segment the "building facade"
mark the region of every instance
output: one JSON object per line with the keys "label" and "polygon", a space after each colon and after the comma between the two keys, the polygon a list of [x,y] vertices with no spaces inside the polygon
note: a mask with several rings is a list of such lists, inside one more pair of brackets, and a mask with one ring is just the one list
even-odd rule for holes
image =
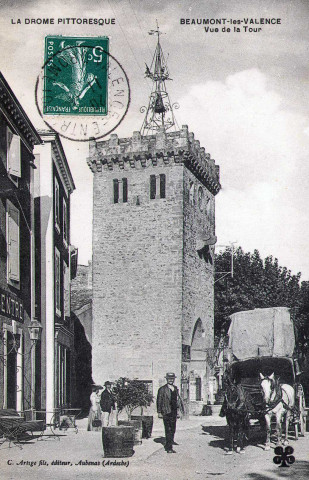
{"label": "building facade", "polygon": [[71,310],[78,319],[85,333],[85,337],[90,345],[92,344],[92,264],[89,260],[88,265],[77,265],[77,270],[76,275],[71,285]]}
{"label": "building facade", "polygon": [[89,260],[88,265],[78,265],[76,276],[72,282],[71,289],[71,316],[74,321],[74,335],[75,357],[75,368],[78,373],[78,380],[76,383],[76,404],[82,411],[85,415],[89,413],[89,401],[92,390],[93,381],[92,378],[92,265]]}
{"label": "building facade", "polygon": [[41,131],[41,137],[44,143],[35,148],[35,161],[36,167],[34,179],[34,184],[36,231],[36,275],[37,309],[44,329],[41,342],[42,354],[42,361],[38,375],[41,379],[42,386],[40,399],[37,399],[36,409],[45,409],[50,417],[55,408],[71,406],[74,397],[73,392],[75,382],[74,363],[74,324],[71,318],[70,295],[70,290],[72,274],[72,263],[76,263],[77,250],[70,245],[70,196],[75,188],[73,180],[59,135],[49,131]]}
{"label": "building facade", "polygon": [[0,267],[0,408],[12,408],[20,411],[34,407],[35,397],[38,393],[40,386],[35,377],[35,366],[40,360],[40,349],[39,342],[35,343],[31,340],[29,327],[33,324],[35,317],[35,290],[34,286],[35,262],[34,237],[34,201],[33,190],[34,160],[33,149],[35,144],[41,144],[41,139],[5,79],[0,72],[0,226],[1,232]]}
{"label": "building facade", "polygon": [[94,381],[100,383],[120,377],[136,378],[150,383],[154,394],[163,382],[166,371],[176,372],[184,401],[194,409],[194,405],[206,402],[209,372],[206,359],[207,349],[213,347],[214,296],[213,291],[213,263],[215,236],[215,195],[220,191],[219,168],[185,125],[179,131],[167,133],[163,125],[153,136],[134,132],[132,137],[119,139],[114,133],[108,141],[90,142],[89,166],[93,173],[93,319],[92,342],[92,371]]}

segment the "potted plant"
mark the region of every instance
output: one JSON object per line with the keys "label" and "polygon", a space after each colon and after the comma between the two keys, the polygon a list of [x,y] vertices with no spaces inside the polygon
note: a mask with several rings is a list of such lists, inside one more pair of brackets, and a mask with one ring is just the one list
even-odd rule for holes
{"label": "potted plant", "polygon": [[[154,398],[149,392],[146,383],[136,380],[131,380],[122,376],[114,384],[112,391],[115,401],[117,405],[116,410],[116,426],[106,427],[102,427],[102,438],[104,453],[105,457],[111,457],[132,456],[134,452],[133,449],[133,444],[140,444],[142,437],[143,427],[146,432],[145,437],[148,439],[151,433],[149,435],[149,427],[145,429],[145,427],[151,419],[151,429],[153,422],[153,417],[143,415],[133,419],[132,414],[133,410],[138,407],[143,408],[148,406],[152,403]],[[126,410],[128,421],[118,421],[118,412]]]}
{"label": "potted plant", "polygon": [[141,443],[141,441],[137,441],[137,437],[138,425],[131,422],[124,422],[118,421],[118,413],[124,409],[129,399],[127,392],[127,379],[121,378],[115,382],[112,392],[116,405],[116,411],[115,409],[116,418],[115,425],[102,428],[102,439],[104,454],[105,457],[127,457],[132,456],[134,452],[133,447],[134,444]]}
{"label": "potted plant", "polygon": [[134,447],[134,442],[135,430],[133,425],[123,425],[119,426],[112,426],[102,427],[102,441],[104,453],[105,457],[115,458],[130,457],[134,454],[133,445]]}
{"label": "potted plant", "polygon": [[[149,391],[146,383],[135,379],[131,380],[122,376],[114,383],[113,392],[117,403],[118,411],[126,410],[129,424],[136,424],[136,429],[139,424],[138,430],[136,433],[136,443],[141,443],[141,437],[145,438],[149,438],[151,434],[153,422],[153,417],[149,416],[143,415],[143,408],[150,406],[154,399],[152,395]],[[141,408],[141,416],[132,416],[132,412],[139,407]],[[119,422],[123,424],[125,422]]]}

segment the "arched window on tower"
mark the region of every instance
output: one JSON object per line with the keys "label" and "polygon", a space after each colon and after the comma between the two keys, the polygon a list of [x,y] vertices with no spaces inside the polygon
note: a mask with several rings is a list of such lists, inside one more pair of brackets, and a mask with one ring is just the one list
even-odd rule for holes
{"label": "arched window on tower", "polygon": [[194,182],[190,182],[189,193],[189,200],[192,205],[194,204],[194,190],[195,190],[194,186]]}
{"label": "arched window on tower", "polygon": [[203,211],[204,205],[204,195],[203,188],[200,186],[198,189],[198,205],[200,210]]}

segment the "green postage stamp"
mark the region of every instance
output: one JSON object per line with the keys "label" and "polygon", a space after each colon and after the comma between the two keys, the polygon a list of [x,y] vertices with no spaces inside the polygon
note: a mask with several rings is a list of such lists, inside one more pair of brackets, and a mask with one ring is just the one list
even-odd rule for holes
{"label": "green postage stamp", "polygon": [[46,36],[45,41],[44,88],[43,113],[47,115],[108,115],[108,85],[109,41],[108,37],[78,37]]}

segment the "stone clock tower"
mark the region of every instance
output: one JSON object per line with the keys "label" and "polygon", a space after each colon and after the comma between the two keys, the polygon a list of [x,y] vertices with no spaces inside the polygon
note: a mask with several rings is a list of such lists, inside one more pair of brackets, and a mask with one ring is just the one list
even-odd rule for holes
{"label": "stone clock tower", "polygon": [[93,204],[93,302],[92,365],[94,381],[100,383],[122,377],[135,378],[149,382],[149,386],[155,396],[167,371],[174,371],[185,403],[190,404],[191,411],[198,410],[207,399],[207,383],[209,372],[206,359],[207,349],[213,347],[214,300],[213,269],[215,234],[215,195],[220,191],[219,168],[189,130],[187,126],[177,127],[164,82],[169,76],[160,43],[160,33],[157,29],[158,41],[152,64],[145,72],[153,81],[153,88],[142,129],[128,138],[119,138],[114,134],[106,141],[91,141],[88,164],[94,175]]}

